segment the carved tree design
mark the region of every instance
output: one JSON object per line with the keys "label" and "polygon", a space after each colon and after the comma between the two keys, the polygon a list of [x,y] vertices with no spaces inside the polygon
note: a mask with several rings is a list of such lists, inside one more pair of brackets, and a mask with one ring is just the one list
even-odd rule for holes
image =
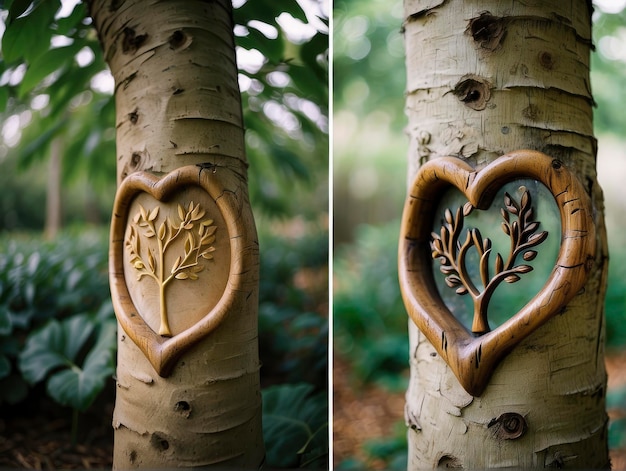
{"label": "carved tree design", "polygon": [[[503,220],[501,227],[505,234],[510,237],[511,246],[506,263],[499,252],[496,256],[494,267],[494,276],[490,278],[489,259],[492,248],[491,239],[483,238],[478,228],[468,228],[464,243],[459,240],[463,227],[464,217],[468,216],[475,208],[468,202],[462,208],[458,208],[455,215],[447,208],[444,213],[445,222],[441,229],[440,234],[432,233],[431,249],[433,259],[439,259],[441,264],[440,270],[445,276],[445,283],[451,288],[456,288],[456,293],[460,295],[470,294],[474,302],[474,314],[471,332],[482,335],[490,330],[487,316],[488,304],[495,290],[502,282],[513,283],[520,280],[520,275],[532,271],[533,267],[526,264],[515,265],[520,254],[524,261],[532,261],[537,255],[537,251],[529,249],[542,243],[549,236],[547,231],[535,233],[541,223],[532,220],[533,211],[530,193],[525,189],[519,205],[508,193],[504,193],[504,207],[500,209]],[[480,291],[469,276],[466,263],[467,252],[473,247],[477,249],[479,260],[479,273],[484,290]],[[511,221],[510,215],[517,216],[517,220]]]}
{"label": "carved tree design", "polygon": [[[139,203],[139,211],[134,215],[130,228],[130,233],[125,245],[129,252],[131,265],[138,271],[137,280],[145,276],[152,278],[159,288],[160,310],[160,320],[159,335],[168,336],[172,335],[169,324],[165,299],[165,288],[172,280],[197,280],[199,272],[203,270],[205,266],[198,263],[200,258],[208,260],[212,259],[215,247],[211,245],[215,240],[215,233],[218,226],[213,225],[213,220],[209,219],[199,222],[205,216],[205,211],[191,201],[186,210],[182,205],[178,204],[178,214],[180,222],[176,223],[169,216],[157,228],[155,222],[159,213],[160,206],[148,211]],[[186,235],[183,254],[178,256],[167,273],[165,265],[165,254],[174,241],[182,239]],[[142,235],[149,241],[155,240],[156,244],[150,242],[142,254]],[[192,230],[197,226],[197,236]]]}

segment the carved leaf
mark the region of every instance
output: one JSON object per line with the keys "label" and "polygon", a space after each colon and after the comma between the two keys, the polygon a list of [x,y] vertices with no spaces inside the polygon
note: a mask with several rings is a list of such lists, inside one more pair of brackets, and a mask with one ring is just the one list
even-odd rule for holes
{"label": "carved leaf", "polygon": [[441,240],[444,246],[448,246],[449,240],[449,232],[446,227],[442,227],[441,230]]}
{"label": "carved leaf", "polygon": [[511,232],[509,225],[507,222],[503,222],[501,225],[502,229],[505,234],[510,236]]}
{"label": "carved leaf", "polygon": [[519,211],[519,208],[517,204],[511,197],[508,193],[505,192],[504,199],[504,203],[507,210],[512,214],[513,214],[517,215]]}
{"label": "carved leaf", "polygon": [[185,242],[184,249],[186,254],[190,253],[194,245],[194,241],[193,237],[191,233],[189,233],[187,238]]}
{"label": "carved leaf", "polygon": [[503,268],[503,259],[501,255],[501,254],[498,253],[496,257],[495,264],[495,273],[497,274],[502,272]]}
{"label": "carved leaf", "polygon": [[503,208],[501,208],[500,211],[503,218],[506,222],[509,222],[509,213]]}
{"label": "carved leaf", "polygon": [[153,273],[155,270],[155,262],[152,251],[150,249],[148,252],[148,263],[151,270]]}
{"label": "carved leaf", "polygon": [[451,209],[446,208],[444,214],[445,220],[448,224],[452,225],[453,223],[453,216],[451,211],[449,210]]}
{"label": "carved leaf", "polygon": [[179,267],[181,263],[182,259],[179,255],[173,265],[170,273],[173,274],[174,274]]}
{"label": "carved leaf", "polygon": [[210,247],[201,253],[201,256],[205,259],[213,259],[213,255],[211,253],[215,251],[215,249],[214,247]]}
{"label": "carved leaf", "polygon": [[517,275],[513,274],[508,276],[503,280],[508,283],[512,283],[516,282],[520,280],[520,277]]}
{"label": "carved leaf", "polygon": [[441,266],[440,269],[442,273],[447,275],[448,274],[456,273],[456,271],[451,265],[445,264],[444,264],[446,260],[442,257],[444,261]]}
{"label": "carved leaf", "polygon": [[534,260],[538,253],[536,252],[538,251],[528,250],[523,255],[523,259],[526,261],[530,261]]}
{"label": "carved leaf", "polygon": [[178,214],[181,221],[184,221],[185,217],[185,213],[183,208],[179,203],[178,205]]}
{"label": "carved leaf", "polygon": [[528,224],[525,229],[525,232],[529,232],[530,233],[536,231],[540,224],[540,223],[535,221]]}
{"label": "carved leaf", "polygon": [[531,235],[528,239],[528,243],[532,244],[533,245],[537,245],[541,243],[548,237],[548,231],[544,231],[539,233]]}
{"label": "carved leaf", "polygon": [[154,221],[158,215],[159,211],[159,206],[156,206],[150,213],[148,216],[148,221]]}
{"label": "carved leaf", "polygon": [[524,192],[521,198],[521,208],[525,210],[530,204],[531,203],[531,199],[530,195],[528,191],[524,191]]}
{"label": "carved leaf", "polygon": [[463,215],[465,216],[469,216],[472,212],[474,208],[472,204],[469,202],[468,202],[464,204],[463,209]]}
{"label": "carved leaf", "polygon": [[481,253],[485,251],[483,243],[482,236],[478,228],[474,228],[471,232],[472,232],[472,236],[474,243],[474,245],[478,248]]}
{"label": "carved leaf", "polygon": [[175,278],[180,280],[184,280],[189,278],[189,275],[185,272],[181,272],[177,274],[176,273]]}
{"label": "carved leaf", "polygon": [[445,279],[446,284],[450,287],[453,287],[457,286],[462,283],[460,278],[456,275],[452,274],[448,276]]}
{"label": "carved leaf", "polygon": [[519,273],[527,273],[533,270],[533,267],[529,265],[520,265],[516,267],[516,271]]}
{"label": "carved leaf", "polygon": [[456,294],[460,295],[464,295],[468,293],[468,290],[463,285],[455,290]]}
{"label": "carved leaf", "polygon": [[144,221],[147,219],[147,214],[145,209],[140,203],[139,206],[141,217]]}
{"label": "carved leaf", "polygon": [[160,226],[158,230],[158,236],[159,240],[163,240],[165,236],[166,232],[166,227],[164,221]]}
{"label": "carved leaf", "polygon": [[217,238],[213,235],[206,234],[201,240],[201,246],[203,245],[207,245],[213,243],[216,239]]}
{"label": "carved leaf", "polygon": [[490,239],[489,238],[485,238],[483,242],[483,246],[485,251],[489,251],[491,249],[492,245],[492,243]]}

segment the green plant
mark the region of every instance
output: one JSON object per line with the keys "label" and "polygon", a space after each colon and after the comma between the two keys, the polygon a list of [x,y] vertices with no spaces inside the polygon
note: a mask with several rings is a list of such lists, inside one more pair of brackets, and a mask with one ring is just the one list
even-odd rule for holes
{"label": "green plant", "polygon": [[624,243],[621,237],[616,236],[609,238],[609,249],[610,257],[607,289],[605,301],[606,331],[607,346],[615,348],[623,347],[626,338],[626,265],[624,262],[626,258],[626,250],[624,250]]}
{"label": "green plant", "polygon": [[608,410],[618,410],[620,415],[610,420],[608,429],[609,435],[609,448],[613,449],[626,447],[626,416],[624,416],[626,404],[626,385],[619,388],[608,392],[607,393],[606,401]]}
{"label": "green plant", "polygon": [[335,288],[333,304],[334,312],[334,343],[336,351],[350,360],[353,366],[355,374],[364,381],[376,380],[395,388],[404,386],[404,380],[399,373],[408,367],[408,352],[407,317],[400,296],[397,273],[397,235],[399,231],[398,221],[381,227],[365,226],[359,228],[356,243],[352,246],[339,249],[334,266]]}
{"label": "green plant", "polygon": [[326,390],[328,366],[328,318],[325,312],[320,312],[326,305],[319,306],[321,296],[323,301],[327,301],[327,291],[316,293],[299,286],[295,281],[297,277],[314,277],[320,273],[326,274],[328,258],[327,230],[314,230],[301,238],[289,239],[268,233],[260,233],[261,256],[260,281],[259,330],[261,360],[263,364],[262,377],[291,383],[306,382],[313,384],[320,390]]}
{"label": "green plant", "polygon": [[19,367],[25,380],[32,385],[45,380],[47,394],[58,403],[64,406],[69,406],[73,409],[72,442],[76,441],[78,413],[86,411],[104,387],[107,379],[113,376],[115,369],[116,332],[117,325],[113,318],[109,305],[105,304],[97,314],[77,314],[60,321],[52,319],[28,336],[24,349],[19,355]]}
{"label": "green plant", "polygon": [[17,365],[19,356],[33,334],[54,318],[58,322],[85,313],[113,318],[107,282],[107,249],[103,232],[85,232],[80,236],[66,234],[55,242],[46,243],[36,238],[9,238],[5,236],[0,239],[0,245],[3,249],[0,255],[0,403],[16,404],[26,397],[29,387]]}
{"label": "green plant", "polygon": [[312,385],[301,383],[274,386],[267,388],[263,391],[263,433],[266,444],[266,465],[270,468],[278,468],[309,467],[321,469],[327,468],[328,460],[328,408],[327,397],[324,392],[316,392]]}

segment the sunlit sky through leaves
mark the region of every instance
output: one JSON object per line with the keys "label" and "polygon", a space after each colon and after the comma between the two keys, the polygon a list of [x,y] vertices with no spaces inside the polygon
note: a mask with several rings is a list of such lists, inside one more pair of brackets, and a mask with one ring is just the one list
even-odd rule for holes
{"label": "sunlit sky through leaves", "polygon": [[[286,12],[281,13],[276,19],[288,40],[296,45],[310,40],[318,31],[328,32],[328,28],[320,18],[329,16],[329,0],[297,0],[306,15],[308,23],[304,23]],[[21,135],[20,129],[29,124],[33,114],[29,111],[11,116],[4,121],[0,133],[5,144],[11,148],[19,143]],[[256,74],[263,66],[267,60],[261,52],[255,49],[247,50],[237,46],[236,54],[239,69],[250,74]],[[268,102],[263,110],[269,118],[288,132],[296,130],[299,126],[294,121],[293,115],[288,114],[283,106],[273,102]],[[89,84],[93,91],[111,95],[114,91],[114,80],[107,68],[94,76]],[[234,33],[238,36],[246,36],[248,27],[256,29],[269,39],[276,39],[279,33],[274,26],[252,19],[246,26],[237,26]],[[301,100],[297,107],[322,128],[327,125],[327,119],[323,117],[318,106],[306,100]],[[19,67],[6,71],[0,78],[0,86],[8,84],[14,86],[22,82],[27,67],[22,63]],[[281,71],[268,73],[267,80],[271,85],[280,88],[287,86],[290,80],[289,75]],[[91,64],[95,58],[93,51],[86,46],[75,55],[76,62],[81,68]],[[62,0],[62,7],[56,15],[56,19],[68,17],[81,0]],[[32,98],[31,109],[40,110],[48,106],[49,98],[44,93]],[[254,93],[252,80],[244,74],[239,74],[239,84],[241,91]],[[52,37],[51,48],[63,47],[72,43],[72,38],[57,35]],[[0,16],[0,38],[5,29],[6,10]],[[241,7],[247,0],[235,0],[233,4],[235,8]]]}

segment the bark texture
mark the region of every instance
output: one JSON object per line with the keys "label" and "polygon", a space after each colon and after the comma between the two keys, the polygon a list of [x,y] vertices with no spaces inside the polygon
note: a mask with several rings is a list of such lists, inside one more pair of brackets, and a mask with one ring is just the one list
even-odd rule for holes
{"label": "bark texture", "polygon": [[[165,468],[215,465],[221,467],[258,468],[264,456],[261,428],[261,405],[257,335],[258,271],[258,243],[249,204],[240,93],[238,87],[231,4],[229,0],[212,1],[94,0],[90,3],[91,14],[115,82],[118,184],[134,172],[142,171],[160,177],[181,167],[198,164],[198,178],[210,178],[221,187],[234,208],[232,215],[239,218],[244,231],[236,236],[245,241],[241,257],[239,277],[244,278],[240,295],[218,326],[179,358],[168,376],[162,377],[157,374],[145,355],[120,327],[118,334],[117,394],[113,423],[115,431],[114,468]],[[190,320],[176,317],[176,309],[168,307],[174,336],[189,326]],[[217,225],[217,234],[229,234],[228,223],[218,219],[209,223]],[[150,319],[158,318],[158,313],[149,313],[146,321],[153,330],[157,329]],[[193,289],[184,301],[187,308],[194,303]],[[198,189],[188,192],[181,188],[181,201]],[[199,299],[209,287],[197,286]]]}
{"label": "bark texture", "polygon": [[407,57],[407,110],[410,141],[408,181],[412,181],[421,163],[443,156],[458,156],[478,170],[502,155],[518,149],[535,149],[559,160],[578,176],[592,200],[597,234],[596,262],[585,286],[563,311],[524,340],[497,366],[484,394],[474,398],[461,387],[453,373],[413,323],[409,321],[411,375],[405,416],[409,427],[409,469],[456,467],[475,469],[501,467],[535,467],[596,468],[608,466],[605,389],[603,304],[608,262],[602,195],[595,172],[596,141],[592,130],[592,98],[589,83],[589,56],[591,44],[591,5],[583,0],[530,2],[405,0],[405,37]]}

